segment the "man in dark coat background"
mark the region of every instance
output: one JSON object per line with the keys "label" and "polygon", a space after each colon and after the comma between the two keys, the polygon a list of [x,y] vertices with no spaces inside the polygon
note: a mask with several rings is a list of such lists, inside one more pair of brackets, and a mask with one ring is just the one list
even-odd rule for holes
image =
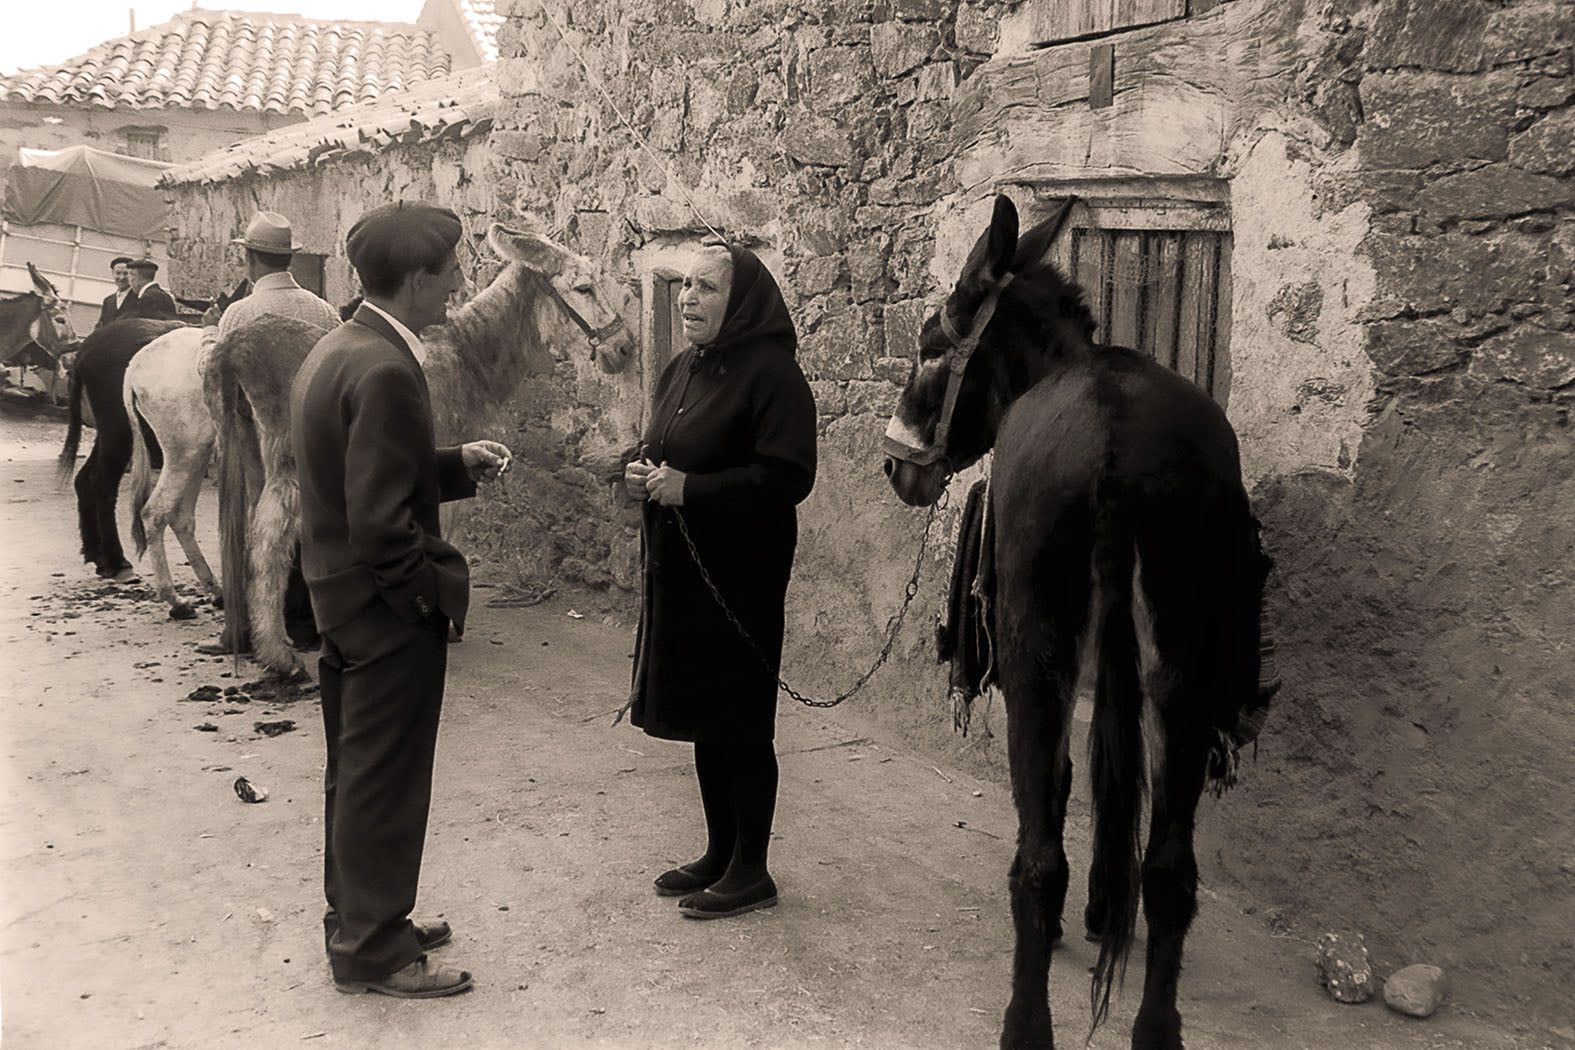
{"label": "man in dark coat background", "polygon": [[123,316],[129,316],[128,310],[136,303],[137,295],[131,288],[129,265],[134,261],[130,257],[122,256],[113,259],[110,266],[117,291],[103,299],[100,316],[95,326],[95,330],[113,322]]}
{"label": "man in dark coat background", "polygon": [[463,229],[454,212],[420,203],[402,202],[369,211],[349,231],[346,250],[367,296],[351,320],[320,339],[297,373],[291,392],[292,435],[300,485],[302,564],[323,638],[320,674],[327,757],[325,780],[325,933],[331,970],[339,990],[428,999],[469,989],[469,972],[429,967],[425,953],[451,937],[447,923],[412,923],[429,807],[449,623],[462,624],[468,604],[468,567],[462,554],[439,536],[439,502],[474,495],[476,481],[496,478],[509,464],[508,448],[489,440],[436,450],[418,331],[445,320],[447,299],[463,285],[455,250]]}
{"label": "man in dark coat background", "polygon": [[172,320],[177,318],[177,306],[169,293],[158,285],[155,279],[159,265],[146,257],[129,263],[131,289],[135,297],[134,302],[129,295],[127,304],[122,307],[118,317],[139,317],[157,320]]}

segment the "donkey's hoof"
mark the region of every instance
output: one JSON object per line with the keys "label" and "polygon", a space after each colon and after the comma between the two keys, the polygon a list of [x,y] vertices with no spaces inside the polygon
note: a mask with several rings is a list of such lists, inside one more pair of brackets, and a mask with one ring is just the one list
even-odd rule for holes
{"label": "donkey's hoof", "polygon": [[211,602],[214,609],[223,611],[224,607],[224,601],[222,593],[215,592],[211,596]]}
{"label": "donkey's hoof", "polygon": [[172,604],[169,611],[169,619],[174,620],[188,620],[195,619],[197,614],[194,608],[190,604],[183,602]]}

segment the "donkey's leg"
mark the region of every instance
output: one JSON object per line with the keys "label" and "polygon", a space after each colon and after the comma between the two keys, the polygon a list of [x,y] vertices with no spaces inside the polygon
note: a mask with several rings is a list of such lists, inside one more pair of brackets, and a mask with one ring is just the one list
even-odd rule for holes
{"label": "donkey's leg", "polygon": [[1195,816],[1202,789],[1209,744],[1193,713],[1181,703],[1162,715],[1165,736],[1163,772],[1154,785],[1150,830],[1142,869],[1144,913],[1149,930],[1143,996],[1134,1025],[1132,1044],[1134,1050],[1182,1050],[1181,1019],[1176,1004],[1184,941],[1195,913],[1198,872],[1194,849]]}
{"label": "donkey's leg", "polygon": [[154,570],[155,588],[158,597],[169,606],[171,619],[190,619],[195,615],[193,610],[179,601],[169,568],[165,542],[165,530],[171,519],[172,490],[177,486],[171,483],[172,465],[167,460],[147,501],[140,512],[146,540],[147,551]]}
{"label": "donkey's leg", "polygon": [[1069,737],[1081,637],[1087,614],[1088,582],[1086,556],[1056,565],[1057,587],[1046,587],[1025,572],[1015,578],[1028,585],[1002,587],[1002,685],[1007,703],[1010,770],[1019,821],[1018,844],[1009,879],[1015,936],[1012,990],[1001,1041],[1002,1048],[1054,1047],[1048,988],[1051,948],[1061,935],[1061,915],[1070,874],[1062,839],[1070,785]]}
{"label": "donkey's leg", "polygon": [[271,670],[286,675],[304,673],[304,666],[289,644],[284,623],[284,598],[298,526],[296,515],[297,496],[294,477],[279,470],[265,482],[252,515],[248,537],[249,559],[249,607],[255,657]]}
{"label": "donkey's leg", "polygon": [[1194,850],[1194,825],[1214,730],[1211,705],[1225,678],[1210,641],[1219,631],[1225,589],[1211,585],[1203,570],[1218,571],[1210,531],[1205,527],[1190,528],[1186,512],[1155,515],[1167,527],[1150,529],[1140,540],[1139,631],[1149,631],[1147,685],[1163,739],[1152,790],[1149,832],[1142,865],[1143,908],[1148,930],[1144,991],[1133,1029],[1133,1050],[1182,1050],[1181,1019],[1176,1004],[1184,941],[1195,913],[1198,870]]}
{"label": "donkey's leg", "polygon": [[[169,580],[167,563],[164,559],[162,529],[167,524],[174,532],[189,562],[205,589],[211,594],[217,589],[213,575],[197,544],[194,531],[194,510],[208,456],[206,449],[198,452],[167,450],[164,468],[149,504],[158,504],[159,516],[155,566],[163,565],[160,587],[169,586],[170,618],[175,619],[192,619],[197,614],[189,603],[179,601]],[[144,522],[152,525],[145,513]]]}
{"label": "donkey's leg", "polygon": [[212,458],[213,447],[211,441],[182,465],[185,472],[185,487],[170,523],[194,572],[203,588],[218,603],[221,594],[219,584],[197,541],[195,534],[195,515],[207,468]]}

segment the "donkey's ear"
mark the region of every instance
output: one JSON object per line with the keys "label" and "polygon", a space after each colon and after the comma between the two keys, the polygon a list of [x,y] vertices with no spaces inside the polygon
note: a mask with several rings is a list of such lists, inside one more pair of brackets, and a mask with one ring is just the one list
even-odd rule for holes
{"label": "donkey's ear", "polygon": [[488,229],[488,240],[493,249],[503,258],[520,263],[533,270],[550,274],[560,273],[570,264],[571,256],[568,251],[542,235],[534,232],[514,230],[499,223],[493,223]]}
{"label": "donkey's ear", "polygon": [[1068,197],[1062,199],[1046,218],[1036,225],[1020,239],[1011,268],[1014,273],[1033,267],[1044,259],[1064,225],[1075,202],[1075,198]]}
{"label": "donkey's ear", "polygon": [[39,294],[47,300],[53,300],[58,299],[58,292],[50,281],[41,274],[33,263],[29,261],[26,265],[35,288]]}
{"label": "donkey's ear", "polygon": [[990,225],[981,235],[971,251],[965,264],[959,285],[974,283],[985,286],[993,286],[1006,276],[1015,254],[1018,229],[1017,209],[1006,195],[998,195],[995,201]]}

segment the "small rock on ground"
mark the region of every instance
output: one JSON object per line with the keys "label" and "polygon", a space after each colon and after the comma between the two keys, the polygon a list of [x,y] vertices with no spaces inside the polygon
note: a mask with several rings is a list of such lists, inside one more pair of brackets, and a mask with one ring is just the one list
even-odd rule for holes
{"label": "small rock on ground", "polygon": [[1352,935],[1326,933],[1319,939],[1317,968],[1320,982],[1335,1000],[1344,1003],[1364,1003],[1373,996],[1373,974],[1364,938],[1360,934]]}
{"label": "small rock on ground", "polygon": [[1447,980],[1444,971],[1435,965],[1413,964],[1398,971],[1385,982],[1383,991],[1385,1004],[1397,1012],[1413,1017],[1425,1018],[1434,1013],[1447,995]]}

